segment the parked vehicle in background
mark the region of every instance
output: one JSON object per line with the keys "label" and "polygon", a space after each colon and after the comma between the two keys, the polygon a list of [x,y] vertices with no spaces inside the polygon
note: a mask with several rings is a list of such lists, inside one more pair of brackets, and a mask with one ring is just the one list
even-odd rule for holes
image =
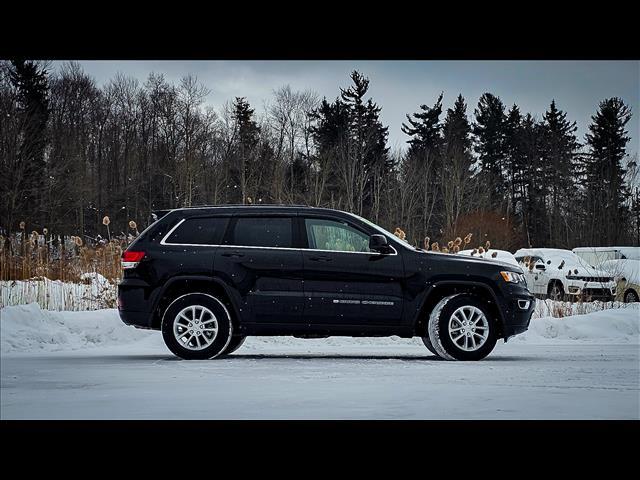
{"label": "parked vehicle in background", "polygon": [[616,283],[612,275],[602,270],[595,268],[571,251],[562,249],[539,248],[535,249],[520,249],[513,255],[524,270],[529,290],[535,295],[541,298],[550,298],[556,300],[613,301],[616,294]]}
{"label": "parked vehicle in background", "polygon": [[573,249],[573,252],[581,258],[588,264],[596,268],[599,268],[603,262],[610,260],[629,259],[636,260],[640,260],[640,247],[631,247],[615,246],[613,247],[577,247]]}
{"label": "parked vehicle in background", "polygon": [[627,303],[640,301],[640,260],[628,259],[614,259],[605,261],[601,265],[601,269],[612,275],[617,283],[617,291],[616,300]]}
{"label": "parked vehicle in background", "polygon": [[481,258],[510,264],[521,268],[518,262],[512,253],[504,250],[492,249],[487,250],[482,253],[478,253],[476,249],[470,249],[466,250],[463,250],[458,253],[461,255],[467,255],[472,256],[476,258]]}
{"label": "parked vehicle in background", "polygon": [[122,256],[123,278],[118,287],[118,306],[121,319],[127,324],[161,331],[167,347],[177,356],[187,359],[209,359],[233,353],[249,335],[291,335],[304,338],[321,338],[331,336],[381,336],[420,337],[428,350],[441,358],[451,360],[480,360],[492,351],[498,339],[506,339],[527,330],[535,306],[534,297],[527,289],[521,268],[516,265],[460,255],[426,251],[416,248],[361,216],[329,209],[298,206],[227,206],[176,209],[163,215],[131,244]]}

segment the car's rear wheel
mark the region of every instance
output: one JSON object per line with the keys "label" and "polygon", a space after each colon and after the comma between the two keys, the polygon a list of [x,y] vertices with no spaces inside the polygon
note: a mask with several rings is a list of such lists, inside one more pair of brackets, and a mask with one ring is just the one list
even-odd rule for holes
{"label": "car's rear wheel", "polygon": [[214,358],[223,353],[231,341],[233,329],[231,318],[227,309],[220,300],[208,294],[200,293],[193,293],[179,297],[172,302],[166,310],[163,316],[161,328],[165,344],[173,353],[181,358],[189,360],[200,360]]}
{"label": "car's rear wheel", "polygon": [[625,292],[624,297],[624,301],[625,303],[629,303],[638,302],[639,300],[638,295],[635,291],[630,289]]}
{"label": "car's rear wheel", "polygon": [[494,348],[497,340],[497,323],[488,310],[484,302],[475,296],[460,294],[447,297],[441,300],[431,313],[428,326],[429,339],[438,356],[448,360],[479,360],[486,357]]}
{"label": "car's rear wheel", "polygon": [[233,336],[229,344],[224,351],[222,355],[229,355],[231,354],[240,348],[244,343],[246,339],[246,336]]}

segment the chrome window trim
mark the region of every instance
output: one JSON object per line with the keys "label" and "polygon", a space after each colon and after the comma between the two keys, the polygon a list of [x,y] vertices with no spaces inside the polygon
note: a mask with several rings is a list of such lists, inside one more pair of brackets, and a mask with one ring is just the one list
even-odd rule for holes
{"label": "chrome window trim", "polygon": [[326,252],[331,253],[363,254],[366,255],[382,255],[391,256],[398,255],[398,252],[395,247],[391,244],[388,245],[393,251],[393,253],[385,254],[374,252],[356,252],[350,251],[328,250],[305,248],[283,247],[252,246],[232,245],[208,244],[167,243],[166,241],[168,238],[187,218],[182,218],[177,224],[173,226],[160,242],[160,245],[167,246],[198,246],[211,247],[234,248],[250,248],[259,249],[278,250],[301,251]]}

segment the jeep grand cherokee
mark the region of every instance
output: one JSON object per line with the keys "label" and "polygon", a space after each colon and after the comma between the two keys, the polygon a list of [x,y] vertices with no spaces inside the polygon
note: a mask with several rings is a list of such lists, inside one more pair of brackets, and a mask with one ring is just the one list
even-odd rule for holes
{"label": "jeep grand cherokee", "polygon": [[353,214],[329,209],[297,206],[225,206],[189,208],[166,211],[129,246],[121,258],[125,276],[118,287],[118,306],[121,319],[127,324],[142,328],[161,330],[166,345],[176,355],[185,359],[208,359],[231,354],[251,335],[289,335],[305,338],[336,336],[397,336],[408,338],[419,336],[433,354],[448,360],[480,360],[492,351],[498,339],[506,339],[527,330],[534,307],[534,298],[527,288],[522,269],[510,264],[458,255],[425,251],[414,247],[373,223]]}

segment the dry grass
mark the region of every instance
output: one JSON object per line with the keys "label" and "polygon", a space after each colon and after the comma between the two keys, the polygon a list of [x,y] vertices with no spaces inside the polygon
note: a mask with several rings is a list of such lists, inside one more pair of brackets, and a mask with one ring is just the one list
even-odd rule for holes
{"label": "dry grass", "polygon": [[83,241],[78,237],[55,237],[35,232],[28,234],[22,232],[0,237],[0,281],[49,279],[80,283],[84,273],[98,273],[110,281],[115,282],[122,278],[121,254],[134,237],[114,237],[110,240],[102,239]]}

